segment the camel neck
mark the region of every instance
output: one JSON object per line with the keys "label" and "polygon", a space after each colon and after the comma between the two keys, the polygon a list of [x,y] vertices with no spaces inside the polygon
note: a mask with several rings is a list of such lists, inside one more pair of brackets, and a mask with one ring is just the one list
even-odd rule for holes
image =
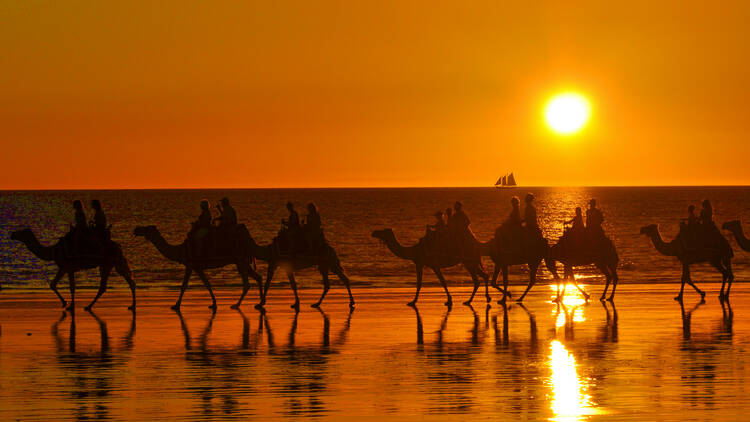
{"label": "camel neck", "polygon": [[414,260],[416,255],[415,250],[416,246],[406,247],[400,244],[394,236],[386,241],[386,245],[391,252],[398,257],[405,259]]}
{"label": "camel neck", "polygon": [[148,237],[148,240],[152,242],[157,249],[162,255],[171,260],[176,262],[183,263],[185,260],[185,250],[183,245],[173,245],[168,243],[161,234],[157,231],[154,235]]}
{"label": "camel neck", "polygon": [[743,231],[742,226],[732,229],[732,232],[737,242],[741,249],[745,251],[750,251],[750,239],[746,238]]}
{"label": "camel neck", "polygon": [[54,247],[50,246],[45,246],[40,243],[34,234],[23,240],[23,242],[32,253],[39,258],[46,261],[50,261],[54,260]]}
{"label": "camel neck", "polygon": [[657,231],[648,237],[650,237],[654,246],[657,250],[659,252],[664,255],[669,256],[676,256],[677,254],[673,247],[671,243],[667,243],[663,240],[659,231]]}

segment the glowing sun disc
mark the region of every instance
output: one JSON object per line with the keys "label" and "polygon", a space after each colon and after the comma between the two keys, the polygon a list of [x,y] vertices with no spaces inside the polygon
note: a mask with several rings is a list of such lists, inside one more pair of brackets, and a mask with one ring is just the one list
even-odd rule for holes
{"label": "glowing sun disc", "polygon": [[547,125],[555,132],[562,135],[568,135],[576,133],[586,125],[590,117],[590,106],[588,100],[580,94],[574,93],[563,93],[557,95],[550,99],[545,107],[544,115]]}

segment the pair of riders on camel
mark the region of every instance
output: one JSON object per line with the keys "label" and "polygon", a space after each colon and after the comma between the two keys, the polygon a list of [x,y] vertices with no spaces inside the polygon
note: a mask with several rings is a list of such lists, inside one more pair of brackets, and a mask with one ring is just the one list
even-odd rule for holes
{"label": "pair of riders on camel", "polygon": [[305,217],[304,222],[300,224],[300,218],[291,201],[286,204],[289,215],[287,219],[281,219],[282,227],[279,233],[280,246],[283,254],[294,255],[301,253],[315,254],[326,243],[322,231],[321,218],[316,206],[312,203],[308,203],[307,207],[308,213]]}
{"label": "pair of riders on camel", "polygon": [[533,203],[535,198],[532,193],[528,193],[524,198],[525,206],[523,218],[521,217],[519,197],[513,196],[511,199],[511,212],[509,216],[496,231],[496,237],[504,247],[502,249],[508,253],[517,252],[522,252],[528,249],[533,248],[534,244],[542,239],[542,233],[537,220],[537,210]]}
{"label": "pair of riders on camel", "polygon": [[229,254],[234,243],[234,237],[238,224],[237,213],[230,203],[229,199],[225,197],[220,200],[216,207],[219,212],[219,217],[213,217],[209,201],[204,199],[200,203],[201,213],[196,221],[192,223],[190,232],[188,234],[188,242],[189,254],[195,256],[222,255]]}
{"label": "pair of riders on camel", "polygon": [[81,200],[75,200],[73,203],[75,225],[72,225],[70,232],[65,237],[68,252],[70,256],[91,255],[99,255],[103,253],[103,248],[110,240],[111,236],[106,217],[99,200],[95,199],[91,201],[91,207],[94,212],[93,218],[89,221],[87,221]]}
{"label": "pair of riders on camel", "polygon": [[585,225],[581,207],[576,207],[575,212],[575,216],[570,220],[565,221],[563,225],[570,225],[564,230],[563,239],[568,240],[575,246],[593,248],[598,244],[598,241],[604,239],[605,237],[602,225],[604,218],[601,210],[596,207],[597,203],[595,198],[589,201],[589,207],[586,212]]}
{"label": "pair of riders on camel", "polygon": [[435,224],[427,224],[425,239],[427,243],[429,251],[436,255],[460,255],[469,241],[473,239],[473,235],[469,227],[470,221],[463,209],[462,202],[456,201],[453,208],[448,208],[444,211],[437,211],[434,215],[436,219]]}
{"label": "pair of riders on camel", "polygon": [[710,201],[706,199],[702,203],[701,211],[699,216],[695,216],[695,205],[688,205],[688,217],[680,222],[680,233],[679,235],[684,246],[690,249],[696,249],[704,247],[715,248],[720,248],[720,242],[722,235],[713,220],[713,210]]}

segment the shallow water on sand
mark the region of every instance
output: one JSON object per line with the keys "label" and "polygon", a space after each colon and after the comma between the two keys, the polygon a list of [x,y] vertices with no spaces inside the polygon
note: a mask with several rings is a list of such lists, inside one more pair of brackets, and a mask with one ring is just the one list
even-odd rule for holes
{"label": "shallow water on sand", "polygon": [[[413,289],[359,289],[357,308],[350,314],[344,292],[334,289],[321,311],[306,307],[315,300],[316,291],[302,290],[303,309],[295,315],[288,292],[271,290],[265,315],[245,305],[242,312],[227,309],[239,293],[235,290],[218,290],[219,311],[212,314],[205,290],[188,290],[181,315],[169,309],[177,292],[141,291],[136,315],[126,311],[129,295],[123,290],[107,293],[92,314],[77,308],[74,314],[62,313],[48,292],[4,292],[0,299],[0,420],[137,419],[217,420],[315,417],[338,420],[353,416],[402,420],[492,418],[575,420],[604,417],[626,420],[742,419],[750,403],[750,288],[739,284],[732,292],[731,305],[719,306],[717,286],[709,286],[707,303],[701,305],[695,292],[687,292],[684,307],[672,300],[678,285],[633,284],[620,286],[615,304],[587,303],[569,288],[562,308],[549,301],[554,292],[550,286],[537,287],[521,305],[486,307],[483,295],[475,298],[474,309],[460,304],[470,293],[465,289],[453,288],[455,306],[446,309],[441,289],[426,288],[416,310],[404,305],[413,296]],[[596,298],[602,286],[587,286]],[[88,300],[91,292],[82,292],[78,300]]]}

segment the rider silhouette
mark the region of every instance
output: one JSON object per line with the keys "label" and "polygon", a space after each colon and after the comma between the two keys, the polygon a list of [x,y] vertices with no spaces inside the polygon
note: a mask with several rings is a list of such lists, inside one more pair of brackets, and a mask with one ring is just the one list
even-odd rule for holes
{"label": "rider silhouette", "polygon": [[216,217],[214,221],[218,221],[220,223],[218,225],[220,229],[227,231],[236,227],[238,221],[237,214],[235,210],[231,205],[227,197],[221,199],[220,203],[217,207],[220,213],[220,217]]}
{"label": "rider silhouette", "polygon": [[591,240],[595,240],[597,236],[603,235],[603,231],[602,224],[604,220],[603,214],[596,206],[597,202],[596,199],[591,199],[589,202],[589,208],[586,213],[586,228]]}
{"label": "rider silhouette", "polygon": [[539,236],[541,235],[541,231],[538,225],[537,216],[537,211],[533,203],[535,198],[532,193],[528,193],[525,198],[524,223],[529,235]]}
{"label": "rider silhouette", "polygon": [[322,237],[321,218],[316,206],[312,203],[308,203],[307,207],[308,213],[305,217],[305,222],[303,229],[308,245],[309,251],[314,251],[318,249],[319,243],[321,243]]}
{"label": "rider silhouette", "polygon": [[297,212],[294,209],[292,202],[287,202],[286,207],[289,212],[289,216],[287,220],[282,219],[282,227],[286,230],[284,230],[289,252],[290,255],[294,255],[296,246],[296,239],[298,235],[300,227],[299,217]]}
{"label": "rider silhouette", "polygon": [[198,256],[202,255],[205,250],[204,243],[209,239],[206,239],[212,224],[212,216],[210,210],[210,204],[208,200],[203,199],[200,203],[201,213],[197,220],[192,223],[191,230],[188,234],[188,237],[190,241],[188,244]]}

